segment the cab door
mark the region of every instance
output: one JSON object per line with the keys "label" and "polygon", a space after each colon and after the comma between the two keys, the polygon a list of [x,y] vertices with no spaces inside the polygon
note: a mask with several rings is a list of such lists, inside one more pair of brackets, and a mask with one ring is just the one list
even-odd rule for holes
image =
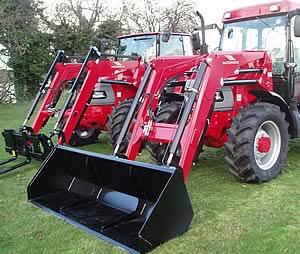
{"label": "cab door", "polygon": [[291,36],[293,43],[292,42],[293,47],[292,51],[293,53],[294,61],[296,64],[296,66],[294,70],[295,71],[294,75],[295,79],[295,84],[294,95],[296,98],[298,103],[300,103],[300,36],[297,35],[297,30],[299,30],[300,32],[300,16],[294,16],[291,21]]}

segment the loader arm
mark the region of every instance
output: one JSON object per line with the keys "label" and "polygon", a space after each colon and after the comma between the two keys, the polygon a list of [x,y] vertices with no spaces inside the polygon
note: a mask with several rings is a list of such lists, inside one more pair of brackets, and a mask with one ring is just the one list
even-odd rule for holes
{"label": "loader arm", "polygon": [[[215,94],[218,88],[222,85],[224,74],[224,69],[222,66],[222,57],[215,54],[210,56],[213,60],[208,64],[198,91],[197,92],[197,98],[192,111],[190,114],[190,120],[186,125],[182,134],[180,141],[181,153],[181,157],[178,165],[182,168],[185,180],[187,178],[190,167],[191,168],[196,151],[202,135],[205,135],[204,131],[206,123],[209,123],[210,113],[212,105],[214,101]],[[226,69],[226,72],[234,71],[236,69],[236,65],[234,68]]]}
{"label": "loader arm", "polygon": [[200,60],[199,56],[193,56],[191,57],[161,57],[153,61],[150,65],[151,69],[152,68],[150,76],[146,82],[146,86],[142,95],[139,99],[142,103],[139,109],[135,124],[133,129],[132,134],[126,153],[126,157],[131,160],[135,159],[139,152],[142,144],[147,135],[147,130],[149,123],[153,120],[151,114],[155,112],[149,112],[149,109],[156,109],[160,100],[162,85],[173,77],[179,75],[183,74],[187,71],[190,71],[193,67],[198,65]]}
{"label": "loader arm", "polygon": [[59,63],[55,65],[56,73],[50,85],[47,89],[47,91],[44,99],[41,105],[37,114],[37,116],[34,120],[32,124],[32,128],[34,131],[34,133],[38,133],[42,127],[46,124],[49,118],[52,114],[53,113],[48,110],[48,107],[58,92],[59,92],[60,86],[64,86],[67,81],[76,78],[82,64],[67,64]]}
{"label": "loader arm", "polygon": [[[64,138],[60,137],[58,141],[59,144],[69,143],[71,137],[77,126],[81,123],[83,116],[86,112],[91,100],[94,90],[96,83],[100,83],[100,85],[105,83],[110,84],[122,84],[122,81],[125,85],[130,82],[123,81],[124,76],[115,74],[116,63],[111,61],[101,61],[97,62],[91,61],[86,65],[87,72],[83,83],[80,89],[73,105],[71,109],[67,114],[65,113],[64,115],[66,122],[62,130],[63,135],[64,133]],[[130,65],[132,70],[136,70],[136,72],[142,71],[142,69],[139,60]],[[130,81],[135,82],[139,76],[135,77],[136,78],[131,77]],[[124,72],[124,66],[123,69],[119,68],[118,73]],[[122,76],[120,80],[117,77]],[[106,119],[103,121],[106,122]]]}
{"label": "loader arm", "polygon": [[[204,75],[203,80],[199,88],[198,96],[193,109],[190,113],[190,119],[184,130],[180,141],[181,149],[181,157],[178,165],[182,168],[185,179],[186,179],[193,162],[200,139],[207,133],[204,132],[206,123],[209,125],[210,117],[210,112],[213,106],[215,94],[218,88],[222,86],[238,87],[247,84],[253,85],[253,90],[261,89],[264,87],[272,87],[272,82],[269,75],[272,73],[269,56],[265,51],[259,51],[257,52],[253,52],[233,53],[229,55],[225,52],[212,53],[206,58],[209,63]],[[241,102],[236,97],[235,102],[239,106]],[[228,57],[237,60],[228,61]],[[258,68],[252,68],[256,65]],[[238,94],[242,97],[244,94]]]}
{"label": "loader arm", "polygon": [[81,87],[78,95],[67,118],[67,120],[64,126],[62,131],[64,134],[64,141],[62,137],[59,138],[58,142],[59,144],[68,143],[72,135],[72,134],[80,120],[85,111],[94,89],[95,85],[97,82],[99,77],[99,73],[97,69],[99,69],[97,65],[94,61],[92,61],[88,63],[87,68],[87,73],[84,81]]}

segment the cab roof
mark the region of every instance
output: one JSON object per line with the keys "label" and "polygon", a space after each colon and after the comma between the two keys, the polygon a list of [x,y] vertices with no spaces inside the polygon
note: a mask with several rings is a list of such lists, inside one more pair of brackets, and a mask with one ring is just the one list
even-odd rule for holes
{"label": "cab roof", "polygon": [[300,8],[300,3],[295,2],[287,0],[283,0],[283,1],[272,2],[245,7],[226,12],[224,13],[223,18],[223,23],[245,19],[260,16],[267,16],[271,15],[284,14],[294,10],[298,8]]}
{"label": "cab roof", "polygon": [[[146,33],[141,33],[133,34],[118,36],[117,39],[119,39],[133,37],[143,36],[152,35],[164,34],[164,32],[148,32]],[[189,36],[191,35],[187,33],[171,32],[171,35],[176,35]]]}

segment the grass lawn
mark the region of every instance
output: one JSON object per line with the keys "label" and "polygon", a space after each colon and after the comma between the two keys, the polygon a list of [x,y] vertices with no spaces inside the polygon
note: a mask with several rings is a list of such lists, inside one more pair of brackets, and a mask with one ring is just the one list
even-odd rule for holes
{"label": "grass lawn", "polygon": [[[190,229],[182,236],[168,242],[155,249],[152,254],[175,253],[248,253],[300,253],[300,140],[291,140],[290,149],[284,172],[276,179],[270,182],[259,185],[243,184],[234,179],[228,172],[223,156],[223,149],[207,149],[202,155],[198,164],[192,168],[186,183],[195,214]],[[0,253],[71,253],[126,253],[121,250],[60,220],[27,202],[26,187],[33,176],[39,168],[39,162],[32,162],[31,164],[16,171],[0,176]],[[29,104],[0,106],[0,129],[11,128],[18,128],[22,122]],[[99,144],[91,145],[84,148],[101,153],[111,153],[111,149],[107,144],[106,136],[102,134]],[[3,150],[3,141],[0,137],[0,160],[9,157]]]}

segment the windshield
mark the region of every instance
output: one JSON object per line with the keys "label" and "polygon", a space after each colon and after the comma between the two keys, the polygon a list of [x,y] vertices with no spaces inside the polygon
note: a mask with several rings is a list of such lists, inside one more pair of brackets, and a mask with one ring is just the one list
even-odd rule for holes
{"label": "windshield", "polygon": [[121,38],[119,42],[119,46],[117,52],[118,56],[119,55],[142,56],[146,62],[148,62],[156,57],[156,35],[149,35],[145,36],[131,37],[125,38]]}
{"label": "windshield", "polygon": [[[156,46],[157,35],[145,35],[141,36],[123,38],[119,39],[119,46],[117,50],[117,55],[141,56],[143,57],[145,62],[148,62],[156,58],[158,54]],[[176,35],[172,34],[167,42],[162,41],[162,36],[160,36],[160,44],[159,55],[163,56],[174,55],[184,55],[186,56],[193,55],[193,49],[191,40],[190,36],[184,35]]]}
{"label": "windshield", "polygon": [[255,50],[259,49],[266,50],[271,50],[275,48],[285,48],[286,41],[285,28],[285,18],[281,16],[276,17],[258,18],[251,20],[225,24],[220,46],[220,50],[225,51]]}
{"label": "windshield", "polygon": [[168,42],[164,42],[161,37],[160,44],[160,55],[162,56],[175,55],[187,55],[185,56],[193,55],[193,50],[191,41],[190,36],[176,35],[171,35],[170,40],[169,38]]}
{"label": "windshield", "polygon": [[278,72],[278,75],[284,71],[284,67],[283,63],[286,56],[286,18],[283,16],[274,16],[276,17],[256,18],[251,20],[243,21],[232,23],[224,24],[224,28],[221,40],[220,47],[220,51],[230,51],[253,50],[266,50],[270,52],[272,57],[273,65],[273,72]]}

